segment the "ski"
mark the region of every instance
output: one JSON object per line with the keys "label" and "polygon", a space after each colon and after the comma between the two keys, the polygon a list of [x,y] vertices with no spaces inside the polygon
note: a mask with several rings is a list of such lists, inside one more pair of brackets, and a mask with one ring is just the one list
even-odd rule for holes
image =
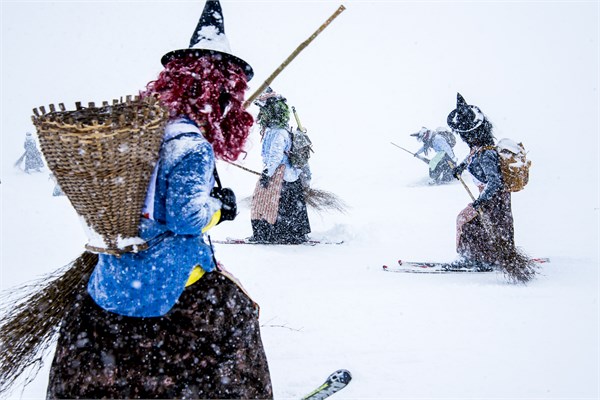
{"label": "ski", "polygon": [[341,369],[336,371],[329,376],[324,383],[307,395],[300,400],[321,400],[326,398],[334,394],[342,389],[347,386],[350,381],[351,381],[352,377],[349,371],[345,369]]}
{"label": "ski", "polygon": [[[437,274],[446,273],[485,273],[494,272],[494,270],[482,270],[475,267],[460,267],[450,264],[452,263],[428,262],[415,262],[398,260],[398,266],[391,266],[383,265],[383,270],[388,272],[409,273],[439,273]],[[531,258],[537,264],[542,264],[551,262],[549,258]]]}
{"label": "ski", "polygon": [[[427,262],[409,262],[398,260],[398,266],[391,266],[383,265],[383,270],[388,272],[409,273],[427,273],[431,274],[438,273],[483,273],[484,271],[480,271],[473,268],[456,268],[447,263]],[[490,271],[485,271],[486,272],[492,272]]]}
{"label": "ski", "polygon": [[261,241],[250,241],[247,239],[227,238],[223,240],[215,239],[212,240],[212,243],[221,244],[237,244],[260,245],[298,245],[313,246],[321,244],[334,245],[339,245],[345,242],[343,241],[332,241],[314,240],[310,239],[304,242],[296,244],[292,243],[288,244],[284,243],[260,242]]}

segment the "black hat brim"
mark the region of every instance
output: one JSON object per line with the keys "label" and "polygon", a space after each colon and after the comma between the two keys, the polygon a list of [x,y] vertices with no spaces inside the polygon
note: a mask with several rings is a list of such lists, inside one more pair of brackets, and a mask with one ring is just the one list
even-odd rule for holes
{"label": "black hat brim", "polygon": [[162,65],[165,66],[172,60],[185,58],[189,56],[200,58],[201,56],[208,55],[219,56],[225,59],[233,62],[240,66],[244,71],[249,82],[254,75],[253,70],[249,64],[243,60],[230,54],[214,50],[202,49],[193,49],[189,48],[187,49],[180,49],[169,52],[162,57],[161,60]]}

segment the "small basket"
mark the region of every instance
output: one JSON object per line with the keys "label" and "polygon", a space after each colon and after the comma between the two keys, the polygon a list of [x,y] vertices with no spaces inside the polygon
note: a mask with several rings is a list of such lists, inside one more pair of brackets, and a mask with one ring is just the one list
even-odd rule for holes
{"label": "small basket", "polygon": [[168,113],[153,97],[140,98],[127,96],[125,100],[114,100],[112,105],[104,101],[102,107],[95,107],[94,103],[89,103],[87,108],[76,102],[76,111],[67,111],[61,102],[58,112],[52,104],[48,113],[43,106],[33,110],[32,120],[37,130],[42,152],[52,173],[77,212],[85,221],[89,241],[85,248],[94,252],[116,254],[139,251],[147,248],[147,244],[139,237],[139,225],[149,182],[158,157]]}

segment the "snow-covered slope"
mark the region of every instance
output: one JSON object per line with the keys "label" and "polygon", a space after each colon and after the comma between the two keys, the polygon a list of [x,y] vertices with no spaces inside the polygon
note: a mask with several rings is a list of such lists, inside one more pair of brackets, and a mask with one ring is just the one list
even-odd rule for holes
{"label": "snow-covered slope", "polygon": [[[216,245],[217,256],[241,281],[261,307],[262,334],[270,365],[276,399],[295,398],[307,393],[336,368],[349,368],[355,379],[336,398],[476,399],[591,399],[599,397],[598,236],[598,3],[434,2],[349,2],[346,11],[289,66],[273,84],[297,109],[314,142],[313,186],[336,193],[351,206],[347,213],[311,213],[312,236],[344,240],[344,245],[300,246],[252,246]],[[64,197],[54,198],[47,173],[28,175],[12,167],[21,154],[25,131],[32,131],[31,108],[50,103],[107,100],[138,91],[161,70],[160,57],[169,50],[185,47],[204,3],[200,2],[33,2],[2,2],[1,207],[1,288],[5,289],[72,261],[81,251],[86,239],[77,217]],[[508,137],[524,142],[533,163],[530,185],[512,197],[517,243],[532,255],[552,258],[529,286],[507,284],[501,275],[415,275],[383,273],[380,265],[402,259],[453,260],[455,216],[470,199],[461,185],[428,186],[425,165],[393,146],[390,141],[413,150],[419,147],[410,134],[423,126],[442,127],[459,91],[495,122],[497,138]],[[338,7],[338,2],[243,2],[223,0],[227,32],[233,50],[256,69],[251,92]],[[251,195],[256,177],[232,166],[219,163],[220,178],[242,198]],[[250,236],[249,210],[243,205],[236,221],[214,228],[212,238]],[[243,166],[260,170],[259,135],[253,132]],[[23,398],[43,398],[48,371],[44,369],[23,394]],[[466,155],[467,147],[460,142],[455,149],[459,157]]]}

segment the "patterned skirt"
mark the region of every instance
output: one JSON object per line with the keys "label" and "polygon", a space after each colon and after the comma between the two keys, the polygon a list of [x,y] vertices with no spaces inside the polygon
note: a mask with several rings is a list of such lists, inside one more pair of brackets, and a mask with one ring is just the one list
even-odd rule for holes
{"label": "patterned skirt", "polygon": [[311,232],[303,186],[300,179],[293,182],[283,182],[279,196],[276,221],[272,223],[262,219],[251,219],[254,240],[265,242],[287,244],[295,244],[305,242],[307,234]]}
{"label": "patterned skirt", "polygon": [[54,360],[51,367],[47,398],[177,398],[181,399],[198,398],[224,399],[235,398],[253,399],[273,398],[269,370],[260,335],[258,308],[239,286],[220,272],[206,273],[199,281],[186,288],[175,307],[162,317],[148,318],[127,317],[108,312],[97,306],[87,292],[83,293],[79,301],[68,311],[61,327]]}
{"label": "patterned skirt", "polygon": [[283,178],[285,170],[285,165],[280,165],[276,170],[274,174],[269,180],[267,187],[263,187],[259,181],[257,181],[252,199],[251,214],[251,220],[263,220],[270,224],[275,224],[278,216],[278,212],[280,205],[281,194],[284,183]]}

